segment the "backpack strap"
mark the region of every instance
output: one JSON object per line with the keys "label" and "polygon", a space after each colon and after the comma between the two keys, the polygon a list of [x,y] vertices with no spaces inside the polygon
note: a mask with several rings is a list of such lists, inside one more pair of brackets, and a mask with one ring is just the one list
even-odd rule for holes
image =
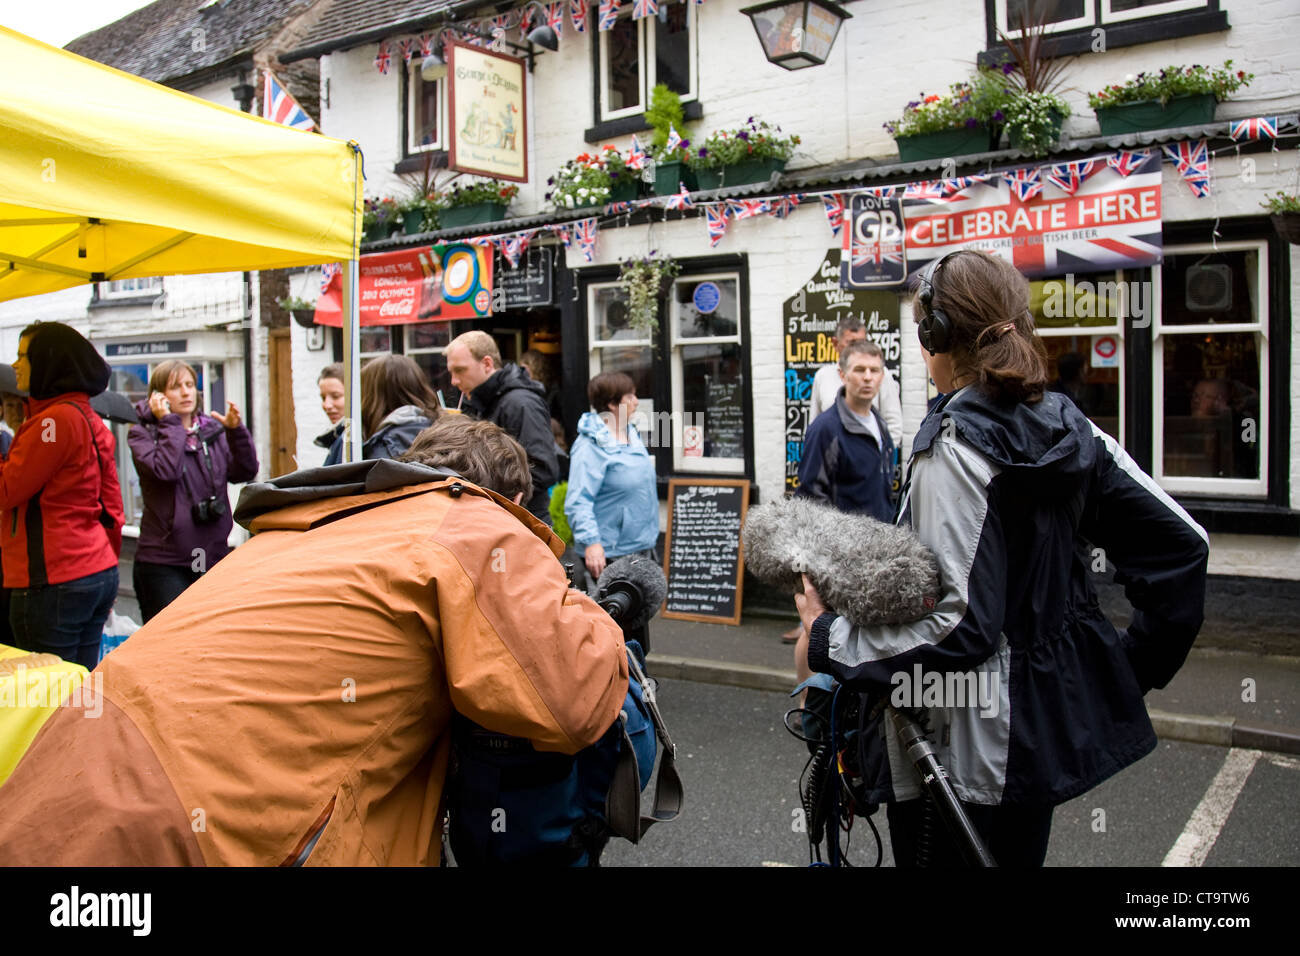
{"label": "backpack strap", "polygon": [[676,768],[675,749],[657,705],[653,681],[644,673],[633,653],[627,653],[631,674],[640,684],[644,700],[662,748],[658,771],[654,782],[655,794],[651,811],[647,816],[641,813],[639,770],[635,754],[626,730],[626,716],[620,715],[624,739],[607,800],[607,819],[612,832],[636,844],[654,823],[672,821],[680,814],[683,803],[684,789]]}
{"label": "backpack strap", "polygon": [[116,529],[116,521],[105,505],[102,494],[104,483],[104,462],[93,424],[81,406],[71,401],[66,401],[59,403],[74,407],[86,422],[90,433],[91,443],[100,475],[100,483],[97,498],[101,511],[99,518],[99,522],[110,535],[110,543],[113,533]]}

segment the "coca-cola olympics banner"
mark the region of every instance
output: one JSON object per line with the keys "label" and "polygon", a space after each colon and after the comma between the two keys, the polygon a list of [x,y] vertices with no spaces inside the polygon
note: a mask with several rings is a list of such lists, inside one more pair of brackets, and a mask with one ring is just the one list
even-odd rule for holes
{"label": "coca-cola olympics banner", "polygon": [[[362,256],[359,265],[360,326],[369,326],[484,317],[492,312],[492,248],[486,243],[463,242],[419,247]],[[338,327],[342,325],[342,272],[334,271],[317,302],[315,320],[318,324]]]}

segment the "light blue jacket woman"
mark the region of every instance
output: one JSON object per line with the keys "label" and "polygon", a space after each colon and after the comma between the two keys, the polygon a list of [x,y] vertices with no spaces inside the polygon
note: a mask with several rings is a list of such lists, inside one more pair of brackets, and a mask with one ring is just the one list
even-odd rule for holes
{"label": "light blue jacket woman", "polygon": [[627,426],[628,442],[619,443],[599,413],[587,412],[578,422],[578,436],[571,448],[569,482],[564,511],[572,530],[576,550],[582,556],[591,545],[601,544],[607,560],[654,548],[659,530],[658,503],[656,489],[655,463],[632,426]]}

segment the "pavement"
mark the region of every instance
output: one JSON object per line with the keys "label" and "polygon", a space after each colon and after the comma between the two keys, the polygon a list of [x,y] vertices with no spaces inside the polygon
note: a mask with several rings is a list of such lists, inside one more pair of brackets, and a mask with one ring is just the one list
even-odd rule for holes
{"label": "pavement", "polygon": [[[1182,668],[1166,688],[1150,692],[1146,699],[1153,726],[1161,739],[1300,754],[1300,657],[1194,647]],[[736,626],[655,618],[651,623],[649,669],[655,677],[691,680],[763,690],[788,692],[796,685],[792,645],[781,644],[780,635],[795,623],[795,618],[747,616]]]}

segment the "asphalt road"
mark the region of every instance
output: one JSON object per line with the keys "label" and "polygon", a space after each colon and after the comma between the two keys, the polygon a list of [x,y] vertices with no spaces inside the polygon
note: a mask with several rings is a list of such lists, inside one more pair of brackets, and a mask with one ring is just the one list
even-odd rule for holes
{"label": "asphalt road", "polygon": [[[1161,742],[1151,755],[1056,811],[1047,861],[1049,866],[1160,866],[1163,862],[1218,866],[1300,865],[1300,816],[1295,810],[1300,784],[1300,758],[1203,745]],[[681,681],[661,681],[659,702],[678,748],[678,762],[686,793],[684,811],[677,821],[652,828],[639,846],[613,840],[601,861],[608,866],[804,866],[808,861],[807,842],[793,827],[799,800],[795,784],[807,758],[807,749],[784,730],[781,718],[792,702],[782,694]],[[858,865],[872,865],[877,851],[870,829],[860,820],[853,830],[850,859]],[[883,810],[874,817],[884,842],[884,865],[892,865]]]}

